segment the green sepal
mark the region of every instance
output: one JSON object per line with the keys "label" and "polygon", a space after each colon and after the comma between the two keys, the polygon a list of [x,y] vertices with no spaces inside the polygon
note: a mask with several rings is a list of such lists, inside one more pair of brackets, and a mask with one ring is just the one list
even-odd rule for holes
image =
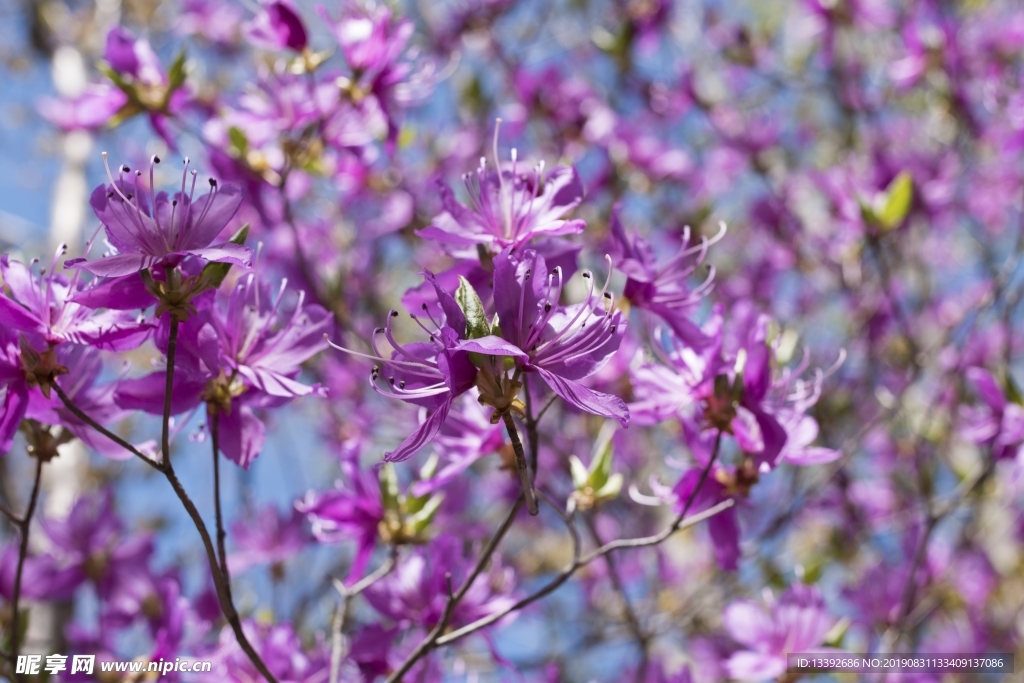
{"label": "green sepal", "polygon": [[595,499],[600,502],[603,502],[617,497],[621,491],[624,481],[622,473],[614,473],[608,477],[607,481],[602,487],[595,491]]}
{"label": "green sepal", "polygon": [[589,472],[586,466],[575,455],[571,455],[569,459],[571,473],[574,486],[578,491],[584,489],[589,478]]}

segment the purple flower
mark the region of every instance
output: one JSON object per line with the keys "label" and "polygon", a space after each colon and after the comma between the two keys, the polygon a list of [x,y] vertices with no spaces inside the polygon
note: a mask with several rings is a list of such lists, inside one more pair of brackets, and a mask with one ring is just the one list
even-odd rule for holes
{"label": "purple flower", "polygon": [[[582,233],[585,227],[584,221],[563,219],[565,215],[581,203],[584,189],[573,167],[559,167],[545,175],[543,161],[533,169],[521,169],[517,159],[517,151],[512,149],[512,165],[489,171],[483,158],[476,173],[467,173],[463,177],[470,201],[468,207],[457,201],[451,189],[443,183],[439,185],[443,210],[428,227],[417,232],[421,237],[435,240],[450,247],[455,254],[475,257],[476,245],[485,245],[493,254],[509,248],[517,250],[533,238]],[[495,138],[495,163],[497,163],[497,132]]]}
{"label": "purple flower", "polygon": [[[273,297],[267,284],[250,273],[238,281],[227,297],[222,294],[184,322],[179,329],[172,408],[175,414],[189,410],[206,401],[208,413],[217,415],[221,451],[236,464],[247,468],[262,449],[265,439],[265,428],[255,410],[278,407],[299,396],[326,394],[320,385],[306,385],[297,380],[301,364],[327,346],[324,336],[332,323],[331,315],[319,305],[304,305],[303,291],[289,314],[284,311],[285,282]],[[145,377],[119,382],[116,400],[121,407],[162,415],[165,389],[165,372],[159,371]],[[157,345],[166,353],[168,328],[164,324],[157,336]]]}
{"label": "purple flower", "polygon": [[[441,620],[448,594],[445,576],[450,573],[453,589],[457,589],[467,572],[469,559],[465,559],[463,541],[456,536],[444,535],[435,539],[426,547],[403,559],[389,575],[366,590],[364,594],[371,605],[381,614],[394,621],[429,628]],[[515,575],[511,567],[503,567],[495,556],[487,576],[478,577],[451,615],[450,625],[457,627],[500,611],[514,604]]]}
{"label": "purple flower", "polygon": [[730,678],[743,681],[759,681],[773,679],[786,673],[788,653],[817,652],[828,651],[820,647],[834,620],[830,617],[820,593],[816,588],[803,585],[793,585],[776,600],[769,591],[765,592],[766,609],[759,604],[749,601],[734,602],[727,607],[723,617],[726,628],[733,638],[749,648],[735,653],[724,663]]}
{"label": "purple flower", "polygon": [[[426,303],[421,306],[434,328],[430,330],[415,316],[411,316],[429,335],[429,342],[399,343],[393,335],[391,325],[399,312],[391,310],[385,327],[375,329],[372,341],[374,356],[365,356],[377,362],[371,370],[371,386],[378,393],[400,399],[431,411],[429,417],[392,452],[384,453],[387,461],[407,460],[436,435],[446,419],[455,399],[475,385],[477,378],[477,368],[470,360],[470,352],[492,357],[526,358],[526,353],[494,334],[465,340],[467,320],[455,299],[441,288],[429,271],[425,276],[434,286],[445,320],[440,324],[432,318]],[[378,339],[382,335],[392,348],[386,357],[378,347]],[[335,347],[354,355],[361,355],[340,347]]]}
{"label": "purple flower", "polygon": [[[22,599],[49,600],[64,600],[70,598],[82,581],[81,573],[75,567],[64,567],[50,554],[45,553],[37,555],[30,555],[25,558],[22,571],[21,594]],[[0,553],[0,595],[10,600],[12,596],[16,576],[19,551],[19,541],[14,541],[6,545]]]}
{"label": "purple flower", "polygon": [[12,447],[14,437],[29,406],[29,385],[21,357],[21,350],[18,337],[11,333],[6,326],[0,326],[0,388],[4,389],[2,412],[0,416],[0,453],[6,454]]}
{"label": "purple flower", "polygon": [[[676,513],[681,512],[688,501],[694,497],[687,514],[695,514],[711,508],[718,504],[735,497],[738,492],[735,486],[738,478],[736,472],[727,468],[715,465],[697,490],[704,467],[693,468],[687,471],[673,490],[676,498]],[[740,532],[736,509],[733,505],[708,519],[707,524],[718,564],[723,570],[734,571],[738,568]]]}
{"label": "purple flower", "polygon": [[[335,22],[324,7],[317,8],[330,27],[351,70],[351,77],[339,77],[338,83],[365,118],[376,118],[372,113],[378,110],[386,121],[389,146],[395,144],[399,127],[393,118],[394,107],[409,105],[426,97],[433,88],[433,64],[429,61],[414,62],[414,50],[406,48],[415,29],[411,21],[395,19],[390,8],[383,4],[369,3],[365,5],[350,5],[345,8],[340,19]],[[344,116],[337,116],[326,125],[330,128],[345,127]],[[339,138],[338,132],[327,135],[334,140]]]}
{"label": "purple flower", "polygon": [[712,287],[714,276],[713,266],[703,284],[691,289],[686,281],[704,261],[708,247],[720,240],[726,231],[723,223],[719,234],[710,239],[702,237],[699,246],[690,246],[689,228],[685,230],[680,249],[675,256],[659,266],[653,248],[639,236],[628,236],[619,218],[619,211],[617,206],[612,214],[611,229],[616,250],[614,254],[616,267],[626,275],[627,279],[623,294],[633,305],[660,316],[684,343],[696,349],[708,346],[711,341],[690,318]]}
{"label": "purple flower", "polygon": [[189,175],[187,158],[183,169],[181,189],[172,196],[163,191],[155,195],[154,168],[159,159],[155,156],[150,164],[149,189],[139,183],[142,172],[136,170],[132,184],[124,178],[131,170],[126,166],[121,167],[118,180],[95,188],[89,203],[104,226],[109,243],[116,251],[111,255],[91,262],[83,258],[67,260],[64,267],[81,268],[102,277],[122,277],[155,267],[172,268],[178,266],[187,256],[194,256],[204,260],[248,266],[252,255],[249,248],[229,242],[214,243],[237,211],[242,199],[242,191],[234,185],[219,186],[215,179],[209,179],[211,191],[196,201],[195,196],[196,173],[192,171],[192,181],[187,193],[186,188]]}
{"label": "purple flower", "polygon": [[1005,392],[1001,389],[992,374],[980,367],[971,367],[966,372],[967,377],[984,404],[973,407],[963,406],[960,410],[964,423],[960,430],[963,437],[974,443],[990,445],[995,459],[1020,458],[1024,450],[1024,408],[1020,404],[1007,399]]}
{"label": "purple flower", "polygon": [[147,112],[154,129],[172,150],[176,147],[167,122],[168,117],[180,114],[189,103],[190,97],[182,86],[185,80],[184,53],[180,54],[168,73],[165,73],[159,59],[148,42],[143,39],[136,39],[130,31],[117,25],[108,32],[104,54],[108,69],[104,72],[127,97],[126,105],[117,111],[112,121],[119,122],[141,112]]}
{"label": "purple flower", "polygon": [[559,305],[563,283],[560,267],[549,274],[545,260],[534,251],[528,249],[519,260],[507,249],[494,258],[494,301],[502,337],[524,351],[526,358],[518,358],[517,363],[524,371],[537,373],[557,395],[580,410],[605,417],[618,419],[623,426],[628,426],[629,412],[621,398],[590,389],[578,382],[598,371],[618,349],[627,324],[624,316],[614,305],[612,295],[604,290],[596,294],[592,273],[584,272],[583,277],[589,281],[590,292],[584,302],[567,306]]}
{"label": "purple flower", "polygon": [[105,126],[128,102],[128,96],[121,90],[107,83],[88,85],[82,94],[70,100],[50,97],[41,98],[37,106],[39,113],[51,123],[64,131],[83,130],[95,131]]}
{"label": "purple flower", "polygon": [[[329,653],[323,643],[319,642],[309,650],[305,649],[291,626],[286,623],[267,625],[247,619],[242,622],[243,632],[270,671],[279,681],[291,683],[323,683],[329,676]],[[213,651],[201,654],[201,658],[213,660],[212,672],[192,676],[191,680],[213,683],[250,683],[262,678],[246,654],[241,648],[230,626],[225,626],[222,630],[216,647]]]}
{"label": "purple flower", "polygon": [[357,544],[356,553],[348,576],[350,580],[358,580],[362,575],[370,558],[379,534],[379,527],[385,517],[378,480],[374,473],[360,471],[356,462],[347,460],[342,465],[344,479],[337,482],[333,490],[322,492],[309,491],[303,500],[296,502],[296,509],[307,517],[311,523],[314,537],[323,543],[334,543],[346,540],[355,540]]}
{"label": "purple flower", "polygon": [[308,41],[306,29],[294,8],[288,3],[276,0],[264,3],[252,21],[248,23],[244,29],[245,37],[256,46],[270,50],[290,49],[300,53],[307,47]]}
{"label": "purple flower", "polygon": [[[127,417],[129,413],[115,403],[114,396],[117,384],[111,383],[100,385],[96,384],[103,370],[101,355],[97,349],[71,344],[64,344],[56,348],[57,362],[69,371],[57,383],[76,406],[101,424],[112,425]],[[134,455],[97,431],[70,411],[55,394],[47,398],[40,392],[35,392],[31,394],[27,416],[48,425],[60,425],[90,448],[112,459],[130,459]],[[144,451],[152,449],[152,441],[137,446]]]}
{"label": "purple flower", "polygon": [[0,296],[0,324],[17,331],[41,336],[47,345],[55,345],[72,342],[112,351],[122,351],[137,348],[148,336],[153,327],[151,322],[139,320],[127,313],[119,311],[96,312],[78,302],[79,297],[88,298],[94,287],[81,285],[79,273],[75,273],[70,280],[56,272],[57,260],[67,251],[63,245],[55,255],[49,271],[33,274],[30,268],[19,262],[9,260],[7,255],[0,256],[0,273],[6,286],[10,288],[11,297]]}
{"label": "purple flower", "polygon": [[487,406],[481,403],[479,391],[474,388],[461,397],[459,410],[450,412],[434,440],[437,452],[445,461],[430,479],[414,482],[410,491],[417,496],[424,496],[443,487],[455,479],[480,458],[499,449],[505,443],[501,425],[492,423]]}
{"label": "purple flower", "polygon": [[297,554],[308,545],[311,540],[307,531],[303,515],[294,510],[289,516],[282,515],[274,506],[269,505],[254,515],[240,518],[232,526],[232,539],[237,549],[228,555],[228,565],[232,574],[242,572],[254,566],[263,565],[280,565]]}

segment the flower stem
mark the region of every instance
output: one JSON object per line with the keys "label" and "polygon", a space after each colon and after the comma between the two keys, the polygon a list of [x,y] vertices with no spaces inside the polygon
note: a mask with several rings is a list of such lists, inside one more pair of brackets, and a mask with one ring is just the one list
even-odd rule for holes
{"label": "flower stem", "polygon": [[516,465],[527,505],[528,511],[531,516],[537,516],[539,509],[523,446],[511,414],[505,413],[503,419],[512,444],[515,455]]}
{"label": "flower stem", "polygon": [[178,319],[172,315],[170,321],[170,327],[168,345],[164,403],[162,425],[162,454],[164,466],[169,466],[170,458],[169,427],[171,412],[173,385],[173,379],[179,323]]}

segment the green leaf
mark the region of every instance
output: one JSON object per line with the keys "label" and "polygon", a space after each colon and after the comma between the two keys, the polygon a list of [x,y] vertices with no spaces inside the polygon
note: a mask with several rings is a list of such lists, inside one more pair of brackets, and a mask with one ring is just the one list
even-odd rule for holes
{"label": "green leaf", "polygon": [[107,63],[102,61],[97,64],[97,68],[100,72],[114,83],[114,85],[124,92],[132,99],[137,99],[134,87]]}
{"label": "green leaf", "polygon": [[[220,286],[232,267],[230,263],[216,262],[209,262],[203,269],[201,276],[205,288],[215,288]],[[251,224],[247,223],[234,234],[230,240],[231,243],[242,245],[245,241]]]}
{"label": "green leaf", "polygon": [[1005,376],[1003,384],[1005,394],[1010,401],[1019,405],[1024,403],[1024,397],[1022,397],[1022,393],[1012,377],[1007,373]]}
{"label": "green leaf", "polygon": [[907,216],[911,207],[913,196],[913,180],[908,171],[902,171],[890,183],[876,208],[875,213],[880,227],[887,231],[893,229],[903,222]]}
{"label": "green leaf", "polygon": [[847,617],[843,617],[827,632],[824,638],[824,642],[827,646],[834,647],[840,647],[846,632],[851,624],[851,620]]}
{"label": "green leaf", "polygon": [[419,511],[407,518],[407,523],[416,537],[424,532],[436,514],[444,498],[440,493],[431,497],[423,506]]}
{"label": "green leaf", "polygon": [[186,76],[185,69],[186,55],[184,50],[180,50],[174,61],[171,65],[168,72],[168,100],[171,93],[183,86]]}
{"label": "green leaf", "polygon": [[247,137],[244,132],[236,126],[230,126],[228,130],[228,135],[231,146],[240,155],[244,155],[248,149],[248,142]]}
{"label": "green leaf", "polygon": [[464,277],[459,276],[459,286],[455,293],[455,298],[467,321],[465,335],[467,339],[477,339],[491,334],[490,329],[481,299],[471,284]]}
{"label": "green leaf", "polygon": [[386,511],[391,511],[398,512],[400,505],[400,492],[398,479],[396,470],[392,463],[385,462],[381,468],[379,474],[379,480],[381,492],[381,498],[383,506]]}
{"label": "green leaf", "polygon": [[594,455],[589,468],[588,481],[594,491],[598,491],[606,485],[611,474],[613,457],[612,448],[612,440],[616,427],[615,421],[606,421],[602,427],[595,444]]}
{"label": "green leaf", "polygon": [[118,110],[107,122],[107,127],[112,129],[129,119],[142,112],[142,108],[133,101],[129,101]]}

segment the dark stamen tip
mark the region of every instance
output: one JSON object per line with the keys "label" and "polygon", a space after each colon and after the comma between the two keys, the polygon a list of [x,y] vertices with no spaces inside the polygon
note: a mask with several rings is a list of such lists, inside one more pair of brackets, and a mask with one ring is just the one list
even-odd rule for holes
{"label": "dark stamen tip", "polygon": [[398,313],[396,310],[392,310],[390,313],[390,317],[395,318],[393,317],[398,317],[399,314]]}
{"label": "dark stamen tip", "polygon": [[216,187],[217,185],[217,183],[216,179],[212,178],[210,178],[209,181],[209,183],[211,187]]}
{"label": "dark stamen tip", "polygon": [[157,164],[161,163],[161,159],[157,156],[154,156],[152,160],[154,164],[155,163]]}
{"label": "dark stamen tip", "polygon": [[126,165],[122,165],[121,170],[121,171],[127,173],[128,171],[129,173],[131,169]]}
{"label": "dark stamen tip", "polygon": [[421,309],[425,311],[429,308],[428,307],[426,303],[422,303],[421,305]]}
{"label": "dark stamen tip", "polygon": [[607,292],[605,292],[603,296],[605,298],[610,300],[612,297],[611,293]]}

